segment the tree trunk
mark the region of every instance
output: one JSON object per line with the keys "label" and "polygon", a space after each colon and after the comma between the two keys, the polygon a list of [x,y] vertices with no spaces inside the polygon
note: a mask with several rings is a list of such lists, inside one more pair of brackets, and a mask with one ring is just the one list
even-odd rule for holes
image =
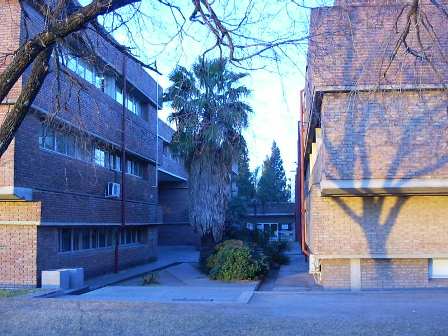
{"label": "tree trunk", "polygon": [[201,233],[201,251],[200,260],[202,264],[213,251],[215,245],[221,241],[224,231],[226,206],[228,199],[230,166],[220,161],[217,155],[207,155],[203,153],[201,156],[192,161],[189,171],[190,216],[190,222],[197,232]]}
{"label": "tree trunk", "polygon": [[199,261],[201,268],[201,269],[206,270],[207,260],[213,253],[216,245],[216,243],[211,233],[207,233],[203,235],[202,234],[201,241],[200,252]]}

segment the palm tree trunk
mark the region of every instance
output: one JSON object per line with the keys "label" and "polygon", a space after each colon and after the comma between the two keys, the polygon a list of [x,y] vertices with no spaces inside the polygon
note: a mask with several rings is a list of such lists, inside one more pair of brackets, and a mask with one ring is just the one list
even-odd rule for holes
{"label": "palm tree trunk", "polygon": [[228,198],[229,182],[229,173],[227,165],[214,156],[202,155],[191,163],[189,175],[190,211],[190,220],[191,224],[201,236],[200,262],[204,266],[207,259],[213,252],[215,245],[221,241],[223,236],[225,220],[225,212]]}
{"label": "palm tree trunk", "polygon": [[213,253],[216,245],[217,244],[214,239],[212,234],[210,232],[203,235],[202,234],[201,241],[200,252],[199,261],[200,265],[203,270],[206,270],[207,260]]}

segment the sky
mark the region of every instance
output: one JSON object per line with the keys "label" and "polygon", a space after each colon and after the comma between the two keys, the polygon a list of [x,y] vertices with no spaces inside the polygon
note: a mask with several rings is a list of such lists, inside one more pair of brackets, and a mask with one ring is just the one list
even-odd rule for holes
{"label": "sky", "polygon": [[[299,92],[304,86],[304,75],[306,64],[306,41],[298,45],[282,49],[283,55],[278,55],[274,58],[254,58],[248,63],[244,63],[243,67],[264,68],[260,70],[248,71],[249,75],[243,82],[252,92],[247,102],[253,107],[254,112],[250,117],[250,126],[244,133],[248,146],[251,170],[261,166],[266,156],[270,154],[272,142],[276,141],[280,149],[287,177],[293,186],[297,160],[297,130],[299,118]],[[173,13],[157,1],[143,0],[141,10],[147,15],[128,30],[118,30],[113,34],[121,44],[136,46],[133,52],[146,62],[157,62],[157,67],[163,75],[152,74],[164,88],[169,86],[168,75],[178,63],[189,68],[206,49],[215,41],[207,28],[197,23],[192,23],[187,20],[184,28],[186,33],[180,38],[174,34],[177,30],[173,18]],[[281,37],[300,37],[308,35],[309,11],[301,7],[286,5],[292,3],[284,1],[241,0],[237,1],[225,0],[219,13],[229,22],[237,23],[245,12],[247,4],[252,4],[251,13],[247,21],[247,27],[243,30],[244,34],[259,39],[273,39]],[[177,1],[187,18],[191,9],[191,1]],[[159,117],[165,120],[169,114],[169,106],[159,112]],[[310,0],[311,5],[318,5],[316,1],[326,0]],[[244,71],[236,67],[235,71]]]}

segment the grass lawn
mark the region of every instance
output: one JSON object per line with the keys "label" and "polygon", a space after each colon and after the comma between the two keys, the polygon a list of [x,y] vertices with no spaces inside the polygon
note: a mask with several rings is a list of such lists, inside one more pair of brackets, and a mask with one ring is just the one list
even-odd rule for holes
{"label": "grass lawn", "polygon": [[0,299],[2,298],[6,298],[24,295],[30,292],[30,290],[28,289],[0,289]]}

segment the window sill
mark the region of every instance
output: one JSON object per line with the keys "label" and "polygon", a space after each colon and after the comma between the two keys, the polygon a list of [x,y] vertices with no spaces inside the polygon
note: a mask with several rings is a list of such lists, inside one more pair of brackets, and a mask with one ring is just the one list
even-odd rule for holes
{"label": "window sill", "polygon": [[[71,255],[69,256],[75,255],[79,255],[89,253],[93,253],[106,251],[110,250],[111,251],[115,249],[115,246],[108,246],[110,247],[93,248],[89,249],[85,249],[70,251],[58,251],[59,256],[60,255]],[[148,245],[144,243],[133,243],[131,244],[119,245],[119,249],[132,249],[142,247],[146,245]]]}

